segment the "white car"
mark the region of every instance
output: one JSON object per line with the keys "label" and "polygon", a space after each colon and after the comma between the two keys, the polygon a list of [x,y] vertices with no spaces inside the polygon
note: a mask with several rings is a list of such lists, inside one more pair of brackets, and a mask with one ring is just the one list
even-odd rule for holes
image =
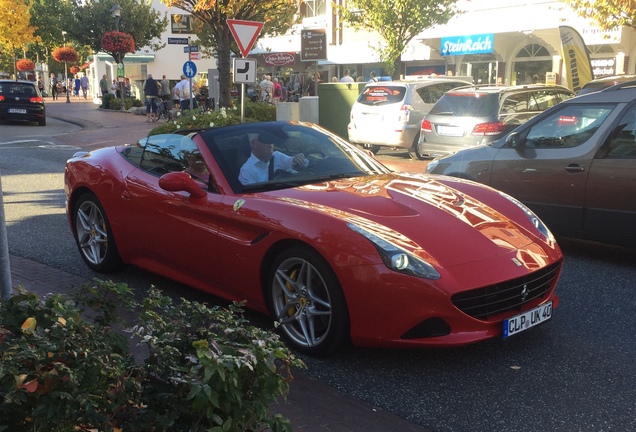
{"label": "white car", "polygon": [[369,148],[373,153],[377,153],[382,146],[394,148],[404,148],[409,150],[409,155],[414,159],[419,159],[416,149],[418,144],[422,119],[444,93],[455,88],[466,86],[472,83],[472,77],[458,77],[430,76],[422,79],[407,81],[395,81],[368,83],[365,87],[352,107],[350,115],[350,122],[348,126],[348,138],[350,142]]}

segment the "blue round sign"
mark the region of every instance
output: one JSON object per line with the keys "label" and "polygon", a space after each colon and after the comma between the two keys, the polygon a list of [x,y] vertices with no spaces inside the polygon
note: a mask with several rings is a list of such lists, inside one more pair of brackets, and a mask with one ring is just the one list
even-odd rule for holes
{"label": "blue round sign", "polygon": [[183,71],[184,75],[188,78],[193,78],[197,73],[197,68],[194,62],[190,61],[186,61],[183,66]]}

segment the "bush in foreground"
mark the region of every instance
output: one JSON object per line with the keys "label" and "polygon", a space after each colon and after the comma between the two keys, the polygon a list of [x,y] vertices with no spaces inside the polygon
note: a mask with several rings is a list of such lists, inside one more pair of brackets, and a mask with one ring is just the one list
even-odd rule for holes
{"label": "bush in foreground", "polygon": [[[290,368],[304,366],[285,346],[274,333],[251,326],[243,317],[240,303],[224,308],[183,300],[176,302],[152,287],[141,303],[137,302],[127,285],[98,281],[94,285],[83,287],[76,295],[48,294],[42,301],[35,294],[22,291],[0,304],[0,431],[66,432],[76,430],[165,432],[172,431],[259,431],[268,428],[273,431],[291,431],[290,422],[279,414],[272,415],[268,407],[279,397],[286,397],[291,379]],[[133,334],[145,351],[141,361],[136,361],[123,333],[114,329],[122,329]],[[121,314],[134,317],[134,324],[121,318]]]}

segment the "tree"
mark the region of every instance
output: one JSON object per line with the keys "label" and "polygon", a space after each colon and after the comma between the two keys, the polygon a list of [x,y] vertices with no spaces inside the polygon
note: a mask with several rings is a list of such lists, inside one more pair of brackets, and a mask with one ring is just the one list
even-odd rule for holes
{"label": "tree", "polygon": [[36,42],[40,39],[34,34],[35,28],[30,25],[31,13],[30,15],[31,4],[22,0],[0,0],[0,31],[0,50],[8,50],[13,58],[14,71],[17,75],[15,56],[15,49],[19,47],[26,49],[27,45],[34,42]]}
{"label": "tree", "polygon": [[69,37],[80,45],[85,45],[91,48],[92,52],[97,53],[102,49],[102,38],[105,33],[115,29],[111,8],[117,3],[121,9],[121,16],[119,20],[119,31],[130,34],[134,40],[135,46],[139,48],[148,47],[155,51],[163,47],[159,39],[162,33],[168,27],[168,21],[165,15],[153,9],[152,2],[143,0],[70,0],[74,3],[73,10],[74,24],[68,28]]}
{"label": "tree", "polygon": [[609,30],[617,27],[624,26],[630,27],[636,29],[636,1],[632,0],[566,0],[566,3],[580,16],[593,19],[603,30]]}
{"label": "tree", "polygon": [[336,6],[343,20],[351,25],[357,30],[364,29],[379,34],[383,41],[383,45],[372,47],[379,53],[387,71],[392,74],[394,79],[398,79],[402,69],[401,54],[412,39],[424,30],[434,25],[447,23],[458,11],[455,6],[457,0],[349,0],[346,6]]}
{"label": "tree", "polygon": [[242,0],[160,0],[169,7],[177,7],[193,15],[204,26],[212,37],[204,39],[217,54],[219,76],[220,106],[231,107],[231,55],[241,56],[240,51],[233,38],[227,24],[227,19],[233,19],[262,22],[264,26],[261,34],[275,35],[285,33],[294,23],[294,16],[297,11],[297,0],[270,0],[264,1]]}

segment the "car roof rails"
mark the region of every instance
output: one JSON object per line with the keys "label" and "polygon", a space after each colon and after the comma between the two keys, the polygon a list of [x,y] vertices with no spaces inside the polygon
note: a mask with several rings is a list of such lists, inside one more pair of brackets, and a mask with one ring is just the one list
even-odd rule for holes
{"label": "car roof rails", "polygon": [[636,88],[636,80],[631,80],[633,81],[628,81],[611,86],[600,91],[604,92],[610,92],[620,90],[624,88]]}

